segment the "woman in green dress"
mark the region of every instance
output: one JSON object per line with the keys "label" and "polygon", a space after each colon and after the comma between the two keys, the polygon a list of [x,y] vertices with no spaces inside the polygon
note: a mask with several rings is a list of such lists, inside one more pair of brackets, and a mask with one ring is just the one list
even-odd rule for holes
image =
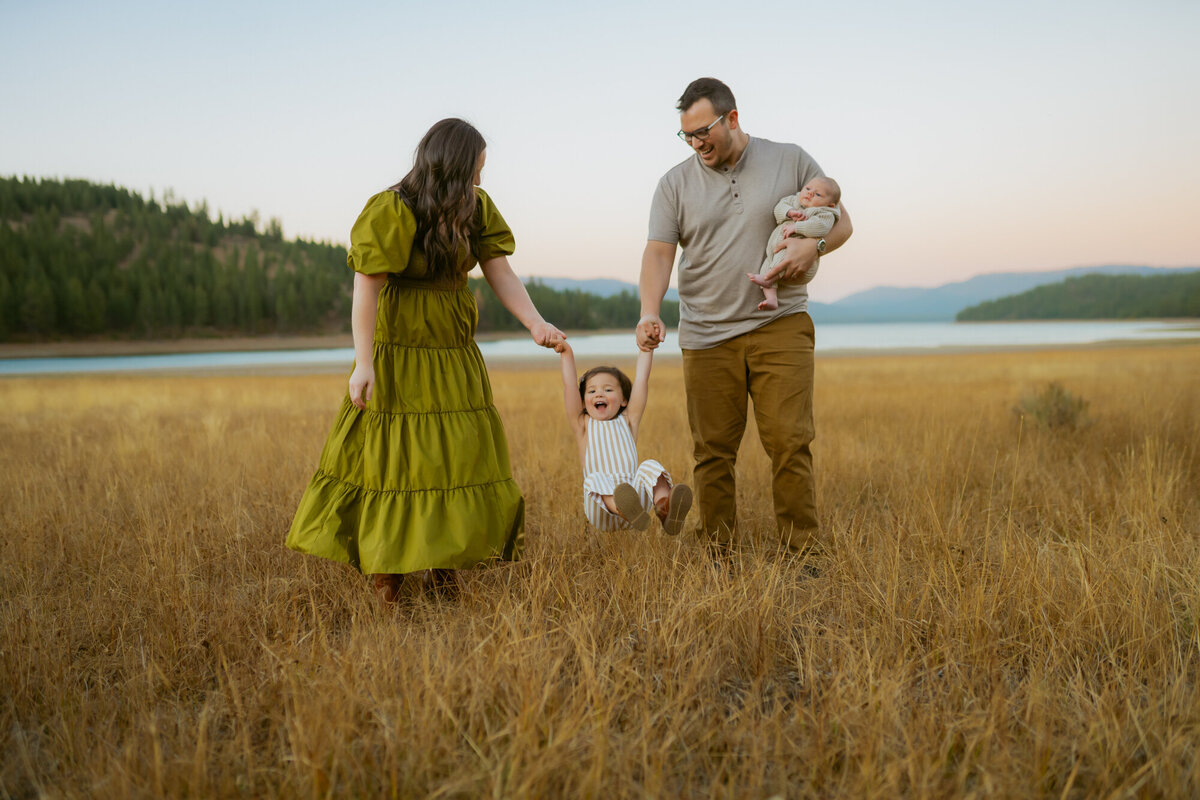
{"label": "woman in green dress", "polygon": [[352,309],[355,361],[346,396],[286,539],[289,548],[349,564],[374,577],[375,590],[386,603],[396,601],[404,573],[422,573],[428,583],[443,583],[456,570],[491,561],[518,559],[523,545],[524,500],[511,474],[505,431],[493,403],[486,366],[474,341],[477,307],[466,276],[477,262],[500,302],[528,328],[536,344],[552,348],[566,337],[542,318],[506,259],[514,250],[514,237],[488,195],[477,187],[485,158],[485,140],[468,122],[449,118],[434,125],[419,142],[412,171],[395,186],[370,198],[352,230],[347,264],[355,270]]}

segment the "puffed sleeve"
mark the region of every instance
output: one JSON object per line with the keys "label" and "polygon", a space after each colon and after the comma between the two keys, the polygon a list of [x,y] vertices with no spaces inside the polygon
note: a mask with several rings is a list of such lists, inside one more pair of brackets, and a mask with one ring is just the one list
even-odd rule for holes
{"label": "puffed sleeve", "polygon": [[479,261],[483,262],[497,257],[511,255],[515,250],[515,239],[511,230],[489,196],[481,189],[476,188],[477,200],[481,217]]}
{"label": "puffed sleeve", "polygon": [[365,274],[402,273],[407,268],[417,227],[415,217],[395,192],[385,191],[371,197],[352,228],[347,263],[355,271]]}

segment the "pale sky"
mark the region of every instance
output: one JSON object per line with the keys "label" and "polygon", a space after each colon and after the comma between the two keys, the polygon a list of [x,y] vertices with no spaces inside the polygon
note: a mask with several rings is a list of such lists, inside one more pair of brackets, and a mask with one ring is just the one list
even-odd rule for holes
{"label": "pale sky", "polygon": [[659,177],[691,152],[677,138],[676,100],[691,78],[712,75],[732,86],[748,134],[802,145],[840,185],[857,233],[841,251],[824,259],[811,295],[825,302],[877,285],[932,286],[987,272],[1039,270],[1098,264],[1200,266],[1200,3],[1195,0],[983,2],[665,3],[300,2],[76,2],[0,0],[0,176],[78,177],[176,197],[238,218],[253,211],[282,220],[285,234],[342,242],[367,197],[405,174],[420,135],[439,118],[458,115],[473,122],[490,142],[483,182],[518,236],[513,265],[522,276],[614,277],[636,283],[652,194]]}

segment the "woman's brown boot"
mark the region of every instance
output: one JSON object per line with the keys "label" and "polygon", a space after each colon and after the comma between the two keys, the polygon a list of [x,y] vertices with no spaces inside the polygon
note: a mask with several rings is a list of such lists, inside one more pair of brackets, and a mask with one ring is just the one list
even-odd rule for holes
{"label": "woman's brown boot", "polygon": [[398,602],[403,581],[403,574],[396,574],[381,573],[372,575],[375,593],[384,606],[391,606]]}

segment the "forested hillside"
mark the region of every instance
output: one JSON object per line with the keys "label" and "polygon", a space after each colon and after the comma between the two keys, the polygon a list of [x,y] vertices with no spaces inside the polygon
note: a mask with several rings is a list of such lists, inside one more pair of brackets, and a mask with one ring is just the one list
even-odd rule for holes
{"label": "forested hillside", "polygon": [[26,340],[103,335],[139,338],[158,338],[200,333],[246,334],[315,331],[338,325],[348,314],[348,283],[344,248],[327,243],[283,239],[278,221],[270,221],[261,232],[254,219],[229,220],[211,217],[206,206],[149,199],[127,189],[75,180],[0,179],[0,337]]}
{"label": "forested hillside", "polygon": [[[204,203],[191,206],[168,196],[160,201],[120,187],[73,180],[0,178],[0,341],[32,341],[89,337],[154,338],[330,332],[348,329],[352,275],[346,266],[344,245],[284,238],[277,219],[261,226],[255,217],[227,220],[220,214],[214,219]],[[605,299],[576,291],[557,291],[534,283],[528,289],[546,318],[565,328],[632,327],[639,317],[637,299],[630,293]],[[521,325],[500,306],[483,279],[471,279],[480,308],[480,330],[517,330]],[[663,313],[669,324],[677,323],[677,305],[666,303]]]}
{"label": "forested hillside", "polygon": [[1038,287],[1025,292],[972,306],[959,312],[955,319],[959,321],[976,321],[1042,319],[1115,319],[1200,317],[1200,270],[1168,275],[1114,275],[1092,274]]}

